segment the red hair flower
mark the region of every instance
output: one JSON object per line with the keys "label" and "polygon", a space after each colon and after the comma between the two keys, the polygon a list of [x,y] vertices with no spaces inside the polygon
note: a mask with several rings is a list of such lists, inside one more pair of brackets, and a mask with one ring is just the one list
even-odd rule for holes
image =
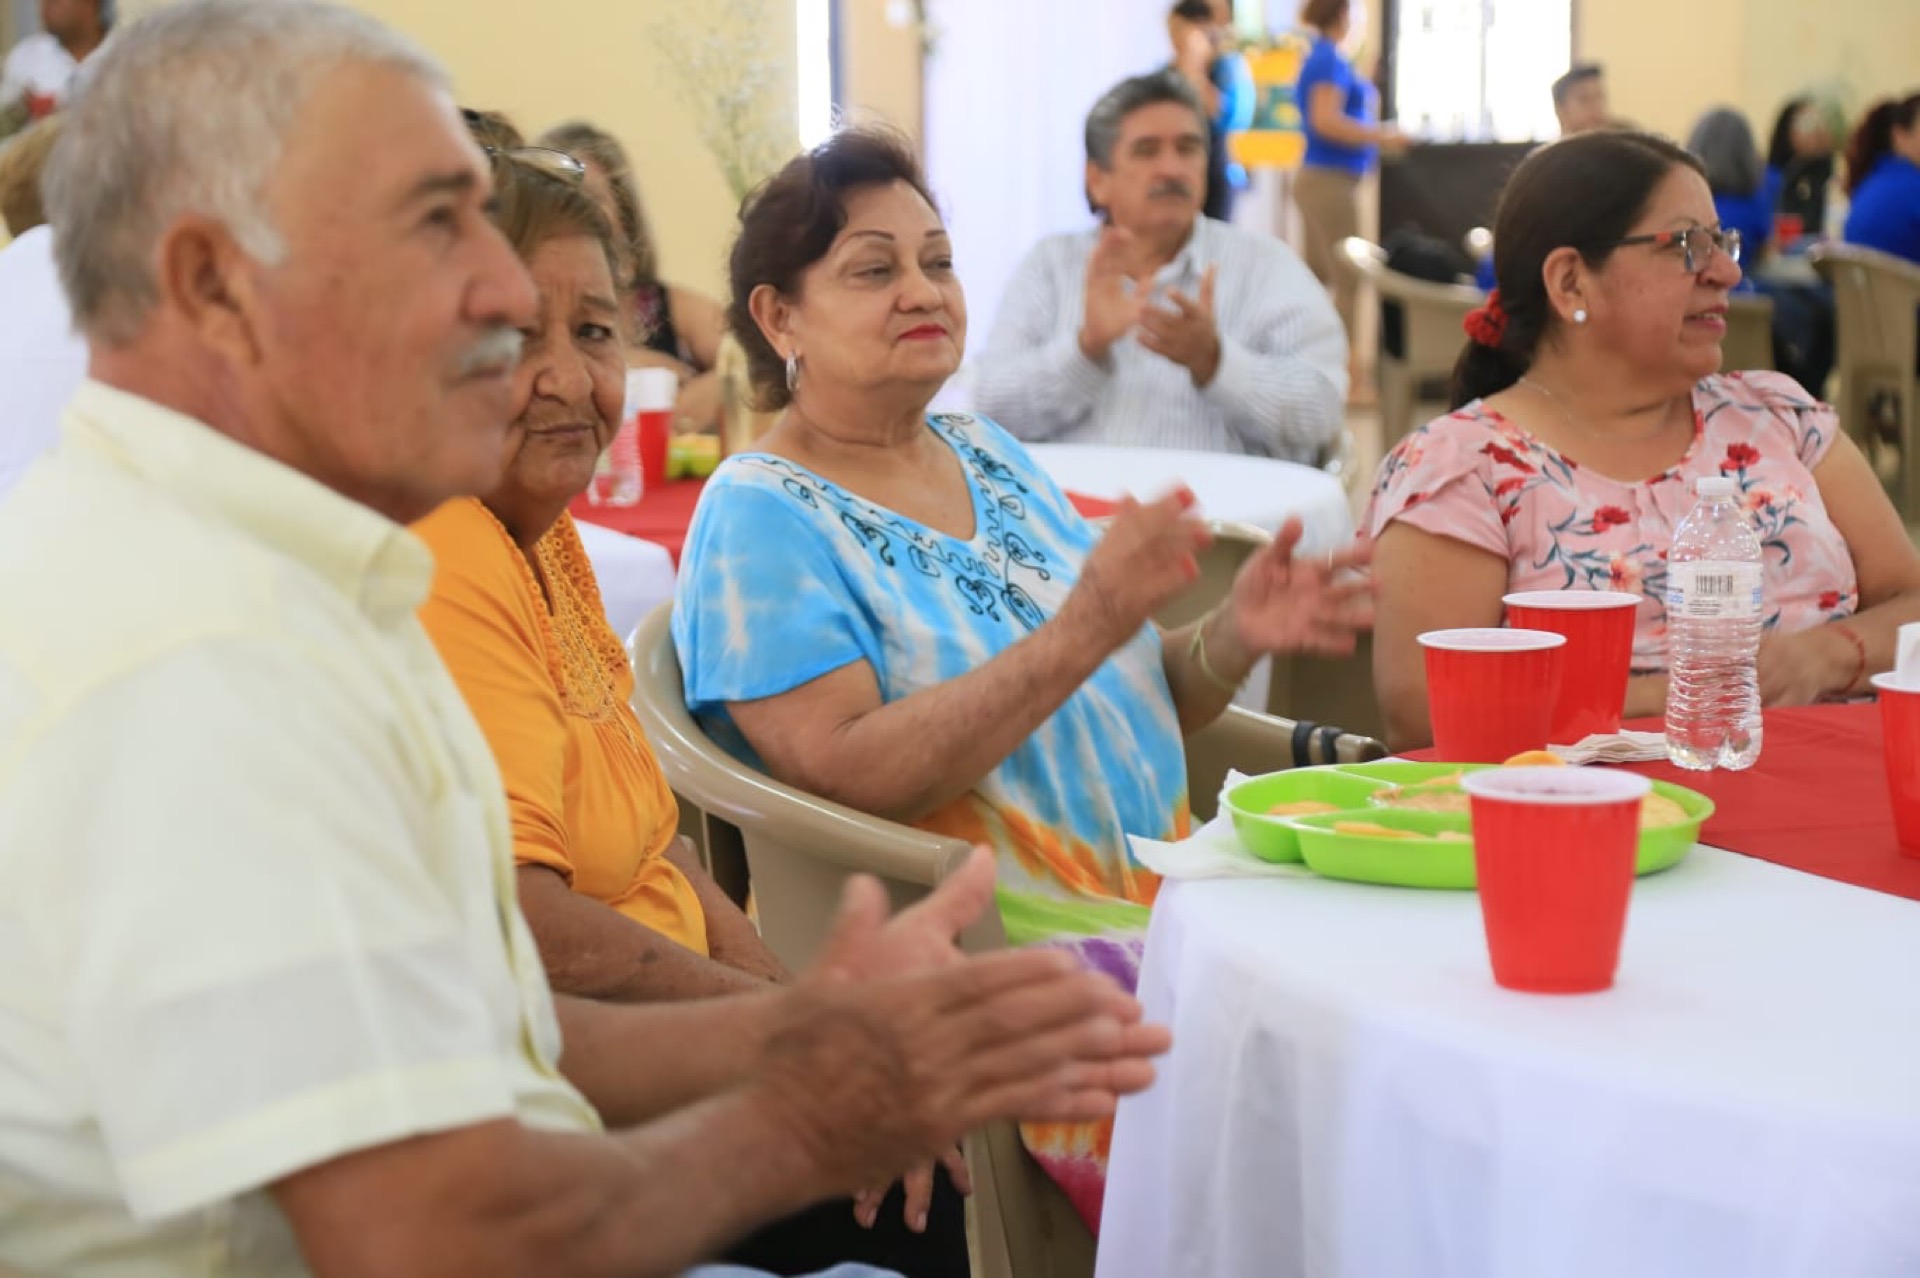
{"label": "red hair flower", "polygon": [[1507,327],[1508,316],[1501,303],[1499,292],[1497,288],[1488,293],[1484,305],[1470,312],[1463,322],[1463,328],[1467,336],[1476,344],[1489,347],[1499,347]]}

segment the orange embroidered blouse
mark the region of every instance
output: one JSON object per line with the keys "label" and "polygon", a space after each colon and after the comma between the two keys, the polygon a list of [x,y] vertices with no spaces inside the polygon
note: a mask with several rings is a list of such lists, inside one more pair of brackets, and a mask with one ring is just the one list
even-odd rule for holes
{"label": "orange embroidered blouse", "polygon": [[701,954],[708,952],[705,918],[692,885],[664,855],[677,833],[677,806],[629,705],[634,680],[623,647],[606,621],[595,578],[572,520],[565,513],[536,546],[540,579],[502,525],[479,500],[451,501],[413,527],[436,557],[434,586],[420,616],[492,747],[507,793],[517,864],[550,866],[579,891]]}

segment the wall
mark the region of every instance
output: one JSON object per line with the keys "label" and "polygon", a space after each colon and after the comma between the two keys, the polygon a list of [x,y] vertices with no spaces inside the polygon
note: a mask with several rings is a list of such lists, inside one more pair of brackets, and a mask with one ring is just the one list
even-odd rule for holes
{"label": "wall", "polygon": [[[439,0],[349,0],[421,41],[451,69],[461,102],[504,110],[530,134],[570,117],[586,117],[616,133],[631,153],[651,224],[670,278],[717,295],[723,293],[724,262],[734,226],[735,203],[717,164],[703,146],[676,79],[653,53],[652,26],[670,13],[698,21],[742,10],[744,0],[549,0],[537,9],[508,0],[472,0],[458,5]],[[759,37],[761,57],[791,83],[794,60],[793,9],[788,0],[762,0],[767,15]],[[168,0],[122,0],[122,15],[135,16]]]}
{"label": "wall", "polygon": [[[1702,111],[1728,102],[1746,111],[1762,141],[1782,100],[1810,85],[1838,79],[1845,87],[1845,104],[1854,116],[1875,98],[1920,87],[1920,3],[1908,0],[1751,0],[1692,0],[1680,11],[1665,0],[1581,0],[1576,29],[1577,56],[1605,64],[1614,111],[1635,123],[1683,138]],[[1675,35],[1681,23],[1694,37]]]}
{"label": "wall", "polygon": [[[505,111],[530,134],[570,117],[586,117],[614,132],[628,148],[668,276],[719,296],[734,222],[735,203],[714,161],[704,147],[676,80],[653,53],[650,29],[663,15],[738,8],[703,0],[699,6],[665,0],[549,0],[537,8],[497,0],[450,4],[441,0],[353,0],[356,5],[412,35],[436,53],[452,70],[461,101]],[[765,53],[791,78],[793,62],[793,8],[783,0],[766,0]]]}
{"label": "wall", "polygon": [[839,0],[843,108],[853,118],[878,118],[904,131],[918,143],[923,135],[923,63],[920,32],[910,0]]}

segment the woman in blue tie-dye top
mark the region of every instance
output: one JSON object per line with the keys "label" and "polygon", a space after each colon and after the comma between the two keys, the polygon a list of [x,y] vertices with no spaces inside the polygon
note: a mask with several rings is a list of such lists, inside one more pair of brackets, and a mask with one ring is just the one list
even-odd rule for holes
{"label": "woman in blue tie-dye top", "polygon": [[[1130,858],[1125,836],[1181,837],[1189,824],[1182,734],[1213,720],[1261,653],[1284,650],[1347,651],[1369,608],[1365,581],[1338,576],[1363,550],[1306,563],[1291,560],[1297,526],[1247,562],[1226,604],[1195,625],[1163,636],[1150,616],[1193,579],[1204,533],[1183,490],[1147,505],[1125,504],[1102,536],[1086,523],[1011,437],[984,418],[925,414],[929,401],[961,363],[967,317],[949,240],[911,157],[891,136],[850,130],[789,164],[744,211],[732,262],[731,328],[746,347],[760,392],[784,413],[756,451],[728,459],[709,482],[688,537],[673,621],[689,705],[714,736],[784,781],[853,807],[994,847],[999,856],[1001,913],[1013,942],[1062,939],[1131,986],[1155,878]],[[1204,385],[1233,353],[1199,306],[1164,311],[1116,284],[1089,287],[1087,324],[1146,331]],[[1105,1149],[1100,1133],[1040,1132],[1037,1151],[1093,1222]],[[1079,375],[1096,383],[1105,370],[1085,359]]]}

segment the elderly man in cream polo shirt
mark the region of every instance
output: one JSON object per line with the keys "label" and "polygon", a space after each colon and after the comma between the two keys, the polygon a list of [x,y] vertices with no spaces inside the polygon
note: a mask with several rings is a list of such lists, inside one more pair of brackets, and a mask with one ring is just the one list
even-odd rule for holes
{"label": "elderly man in cream polo shirt", "polygon": [[676,1274],[754,1223],[891,1176],[989,1116],[1084,1117],[1143,1084],[1165,1039],[1110,987],[1043,952],[961,958],[952,938],[992,897],[986,853],[920,906],[889,922],[877,884],[857,881],[818,968],[791,988],[699,1004],[638,1008],[554,999],[514,899],[505,799],[488,748],[413,614],[430,589],[430,557],[402,525],[451,496],[487,490],[503,466],[517,329],[534,318],[533,284],[486,216],[489,175],[429,58],[367,18],[308,0],[187,0],[128,28],[90,65],[46,181],[63,285],[90,347],[90,376],[67,411],[62,436],[0,507],[0,1183],[0,1272],[89,1277]]}

